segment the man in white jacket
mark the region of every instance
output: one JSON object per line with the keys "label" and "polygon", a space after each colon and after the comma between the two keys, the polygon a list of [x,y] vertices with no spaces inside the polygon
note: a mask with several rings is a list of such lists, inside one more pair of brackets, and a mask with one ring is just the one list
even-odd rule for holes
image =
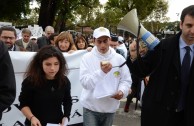
{"label": "man in white jacket", "polygon": [[110,38],[110,33],[108,29],[103,27],[98,27],[100,28],[95,29],[93,34],[95,46],[93,48],[91,52],[89,52],[83,56],[80,66],[80,82],[83,87],[82,93],[80,98],[80,102],[83,106],[83,120],[84,126],[112,126],[113,119],[116,111],[119,108],[120,102],[119,100],[127,96],[131,86],[132,81],[131,80],[131,76],[128,68],[125,64],[125,58],[119,54],[115,52],[115,50],[109,46]]}

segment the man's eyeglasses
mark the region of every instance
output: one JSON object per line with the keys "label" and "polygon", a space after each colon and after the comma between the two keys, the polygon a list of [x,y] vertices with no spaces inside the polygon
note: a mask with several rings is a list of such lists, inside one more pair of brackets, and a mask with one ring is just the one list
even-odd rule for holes
{"label": "man's eyeglasses", "polygon": [[16,38],[14,37],[2,36],[0,37],[5,40],[11,39],[9,40],[14,40]]}

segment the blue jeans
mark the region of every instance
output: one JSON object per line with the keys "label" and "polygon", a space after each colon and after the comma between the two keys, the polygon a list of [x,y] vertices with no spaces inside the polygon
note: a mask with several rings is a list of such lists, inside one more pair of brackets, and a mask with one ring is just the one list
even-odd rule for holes
{"label": "blue jeans", "polygon": [[82,126],[112,126],[113,120],[115,113],[103,113],[95,112],[85,108],[83,108],[83,123],[84,125]]}

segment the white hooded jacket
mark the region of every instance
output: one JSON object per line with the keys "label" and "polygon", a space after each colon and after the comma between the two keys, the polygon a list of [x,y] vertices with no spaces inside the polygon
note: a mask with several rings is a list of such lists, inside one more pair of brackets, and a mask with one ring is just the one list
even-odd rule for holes
{"label": "white hooded jacket", "polygon": [[[115,50],[110,47],[108,52],[105,54],[100,54],[96,47],[94,47],[91,52],[89,52],[83,56],[80,66],[80,83],[82,84],[83,88],[82,93],[80,99],[81,104],[86,108],[93,111],[105,113],[113,113],[119,108],[120,102],[120,101],[110,97],[116,94],[120,89],[124,94],[123,98],[125,98],[128,94],[132,82],[130,73],[128,67],[125,65],[121,67],[118,67],[126,61],[124,57],[119,54],[116,53]],[[102,71],[100,67],[100,62],[105,60],[107,60],[112,64],[113,68],[107,74]]]}

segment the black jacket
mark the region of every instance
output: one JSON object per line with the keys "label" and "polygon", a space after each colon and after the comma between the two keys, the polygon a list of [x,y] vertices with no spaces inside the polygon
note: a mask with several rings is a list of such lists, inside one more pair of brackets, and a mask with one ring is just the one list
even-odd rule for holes
{"label": "black jacket", "polygon": [[[69,118],[72,106],[71,89],[71,84],[68,78],[66,76],[67,83],[63,85],[60,89],[57,80],[46,80],[44,85],[40,86],[36,86],[30,81],[30,77],[28,77],[22,82],[22,86],[20,96],[19,94],[20,110],[24,107],[28,106],[35,117],[38,118],[41,123],[42,126],[46,126],[47,123],[51,123],[58,124],[62,122],[62,118],[65,117]],[[30,121],[26,118],[25,124],[30,125]]]}
{"label": "black jacket", "polygon": [[[135,61],[136,62],[129,62],[132,64],[130,69],[132,73],[136,74],[140,77],[144,77],[150,74],[149,83],[145,88],[142,100],[142,107],[141,126],[168,126],[168,118],[171,114],[176,109],[178,102],[180,94],[181,88],[180,71],[181,65],[180,61],[179,40],[181,33],[180,33],[173,37],[163,40],[156,46],[154,50],[149,52],[145,57]],[[193,103],[194,95],[194,60],[193,60],[190,73],[189,81],[189,85],[186,98],[185,117],[186,119],[185,126],[194,126],[194,119],[193,121],[194,113],[194,101]]]}
{"label": "black jacket", "polygon": [[6,108],[7,108],[14,102],[16,95],[16,85],[14,72],[11,60],[9,55],[8,50],[5,44],[1,41],[0,42],[0,119],[1,121],[2,113]]}
{"label": "black jacket", "polygon": [[46,36],[41,36],[43,37],[39,37],[37,40],[37,44],[39,49],[40,49],[45,46],[48,45],[50,45],[50,41],[49,40]]}

